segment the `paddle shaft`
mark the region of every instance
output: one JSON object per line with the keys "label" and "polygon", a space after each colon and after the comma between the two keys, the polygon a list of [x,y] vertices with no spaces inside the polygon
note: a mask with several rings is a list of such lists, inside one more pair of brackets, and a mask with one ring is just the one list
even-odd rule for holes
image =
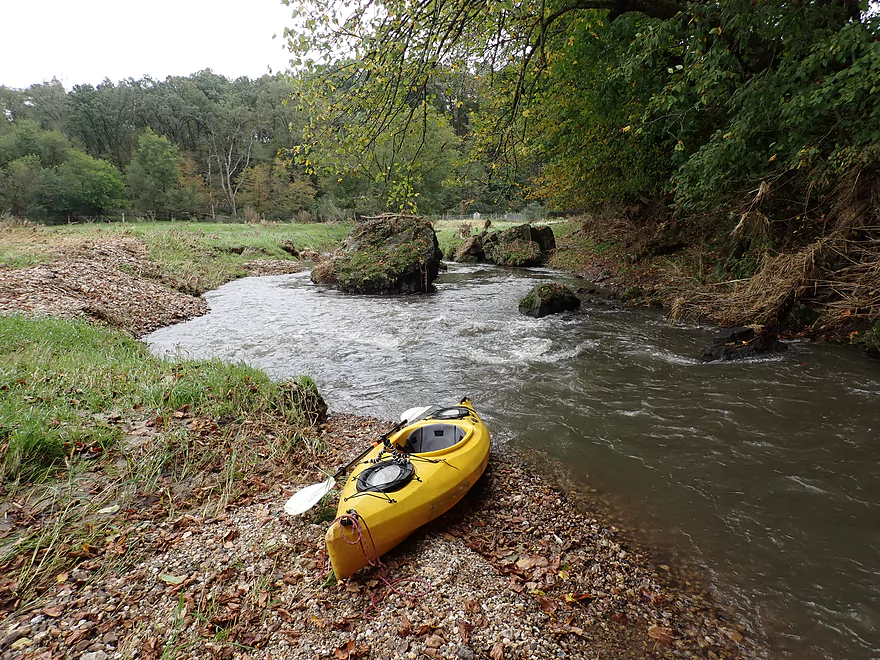
{"label": "paddle shaft", "polygon": [[[349,462],[338,469],[333,475],[333,479],[337,479],[347,472],[349,469],[357,463],[373,449],[377,443],[368,447],[361,453]],[[400,429],[409,422],[406,420],[402,420],[390,430],[381,436],[380,439],[383,443],[394,433]]]}

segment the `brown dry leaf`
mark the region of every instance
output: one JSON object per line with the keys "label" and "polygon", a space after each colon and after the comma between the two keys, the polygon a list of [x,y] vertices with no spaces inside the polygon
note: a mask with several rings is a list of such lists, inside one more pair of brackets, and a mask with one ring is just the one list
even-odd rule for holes
{"label": "brown dry leaf", "polygon": [[481,604],[479,602],[472,600],[468,600],[465,604],[465,611],[470,613],[474,613],[476,614],[480,612],[482,608]]}
{"label": "brown dry leaf", "polygon": [[413,629],[413,624],[408,618],[405,614],[402,617],[402,622],[400,627],[398,630],[398,635],[403,638],[412,635]]}
{"label": "brown dry leaf", "polygon": [[490,658],[493,660],[504,660],[504,646],[503,642],[497,642],[493,647],[490,653]]}
{"label": "brown dry leaf", "polygon": [[287,610],[280,607],[275,610],[278,615],[284,622],[289,623],[293,621],[293,617],[291,613]]}
{"label": "brown dry leaf", "polygon": [[458,628],[460,636],[464,645],[468,645],[470,637],[470,633],[474,626],[463,620],[457,620],[456,624]]}
{"label": "brown dry leaf", "polygon": [[64,608],[61,604],[57,604],[48,605],[42,609],[42,613],[46,616],[53,618],[56,618],[60,616],[64,610]]}
{"label": "brown dry leaf", "polygon": [[334,657],[340,660],[348,660],[351,654],[355,647],[355,641],[348,641],[344,646],[340,647],[335,650]]}
{"label": "brown dry leaf", "polygon": [[564,601],[569,604],[580,604],[584,602],[593,598],[593,595],[589,593],[569,593],[564,596]]}
{"label": "brown dry leaf", "polygon": [[546,597],[537,597],[536,601],[537,600],[543,612],[547,614],[552,615],[556,612],[559,604],[557,600],[552,598]]}
{"label": "brown dry leaf", "polygon": [[436,634],[432,634],[427,637],[424,643],[429,648],[434,648],[436,649],[443,645],[444,641],[443,638]]}
{"label": "brown dry leaf", "polygon": [[666,644],[671,644],[673,640],[673,632],[670,628],[653,625],[648,628],[648,636]]}

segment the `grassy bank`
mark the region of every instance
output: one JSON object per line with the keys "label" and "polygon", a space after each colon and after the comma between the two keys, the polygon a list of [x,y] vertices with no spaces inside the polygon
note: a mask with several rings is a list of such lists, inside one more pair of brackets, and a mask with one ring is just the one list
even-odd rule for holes
{"label": "grassy bank", "polygon": [[86,322],[52,319],[34,320],[13,316],[0,317],[0,439],[3,509],[13,529],[0,532],[0,572],[15,579],[10,599],[23,604],[78,560],[101,556],[117,547],[120,531],[134,519],[166,519],[178,510],[199,507],[220,509],[244,492],[254,475],[276,469],[290,469],[310,454],[309,428],[327,411],[313,383],[308,377],[285,383],[274,382],[257,369],[217,362],[180,362],[153,358],[144,345],[115,330],[98,328]]}

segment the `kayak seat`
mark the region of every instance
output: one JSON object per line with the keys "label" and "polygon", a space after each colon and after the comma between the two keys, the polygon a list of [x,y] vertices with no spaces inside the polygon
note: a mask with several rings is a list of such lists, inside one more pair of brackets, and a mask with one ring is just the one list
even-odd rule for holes
{"label": "kayak seat", "polygon": [[441,450],[451,447],[464,439],[465,433],[463,429],[453,424],[438,423],[420,427],[410,433],[403,448],[404,453],[427,453]]}

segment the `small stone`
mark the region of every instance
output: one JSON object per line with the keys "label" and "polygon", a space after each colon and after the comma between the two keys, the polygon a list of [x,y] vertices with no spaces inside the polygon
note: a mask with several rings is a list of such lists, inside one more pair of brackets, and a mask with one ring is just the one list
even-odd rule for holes
{"label": "small stone", "polygon": [[106,652],[100,650],[98,651],[85,653],[80,656],[80,660],[107,660],[108,656]]}
{"label": "small stone", "polygon": [[473,650],[469,646],[463,645],[459,646],[456,652],[456,660],[474,660],[475,654]]}

